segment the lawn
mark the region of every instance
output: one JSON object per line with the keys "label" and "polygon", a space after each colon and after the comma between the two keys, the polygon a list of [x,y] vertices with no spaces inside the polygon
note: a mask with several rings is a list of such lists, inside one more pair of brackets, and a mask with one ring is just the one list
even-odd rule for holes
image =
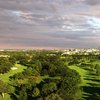
{"label": "lawn", "polygon": [[81,68],[74,65],[73,66],[69,66],[70,69],[74,69],[75,70],[79,73],[81,77],[81,81],[82,81],[80,85],[83,86],[85,85],[86,86],[88,82],[88,81],[84,79],[87,73],[88,73],[87,70]]}
{"label": "lawn", "polygon": [[96,64],[100,65],[100,60],[97,60],[92,63],[94,64]]}
{"label": "lawn", "polygon": [[0,94],[0,100],[11,100],[10,95],[9,94],[5,94],[5,95],[4,99]]}
{"label": "lawn", "polygon": [[14,68],[18,68],[14,70],[10,70],[8,73],[2,74],[0,76],[0,80],[5,81],[3,82],[9,83],[10,82],[9,77],[14,75],[15,74],[19,72],[21,72],[28,67],[18,64],[15,64]]}
{"label": "lawn", "polygon": [[[12,70],[11,69],[8,73],[2,74],[0,76],[0,80],[5,81],[3,82],[9,83],[10,82],[9,77],[14,75],[15,74],[19,72],[21,72],[28,67],[18,64],[15,64],[15,65]],[[9,94],[5,94],[5,95],[4,99],[0,94],[0,100],[11,100],[10,95]]]}
{"label": "lawn", "polygon": [[[97,77],[100,77],[96,75],[94,71],[81,68],[82,67],[78,67],[74,65],[73,66],[69,66],[70,69],[74,69],[75,70],[80,74],[81,78],[82,81],[80,85],[83,89],[82,93],[83,91],[83,98],[85,98],[87,100],[98,100],[100,99],[95,99],[99,97],[97,96],[100,92],[100,79]],[[100,62],[94,62],[96,63],[100,63]]]}

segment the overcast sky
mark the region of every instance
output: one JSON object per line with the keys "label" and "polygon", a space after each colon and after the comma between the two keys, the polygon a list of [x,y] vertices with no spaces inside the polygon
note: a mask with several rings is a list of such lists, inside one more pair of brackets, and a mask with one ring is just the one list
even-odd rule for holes
{"label": "overcast sky", "polygon": [[93,48],[100,47],[100,0],[0,0],[0,48],[19,48],[23,49],[42,48]]}

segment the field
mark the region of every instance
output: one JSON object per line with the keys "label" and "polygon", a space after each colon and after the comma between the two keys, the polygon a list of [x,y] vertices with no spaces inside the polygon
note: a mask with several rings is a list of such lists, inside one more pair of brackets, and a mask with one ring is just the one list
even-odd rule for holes
{"label": "field", "polygon": [[[7,83],[10,83],[9,77],[12,76],[17,73],[21,72],[28,67],[18,64],[14,64],[16,65],[12,68],[18,68],[14,70],[10,70],[8,73],[2,74],[0,76],[0,80],[1,80]],[[11,100],[10,95],[9,94],[5,94],[5,95],[4,99],[0,94],[0,100]]]}
{"label": "field", "polygon": [[1,80],[8,83],[10,82],[9,79],[9,77],[14,75],[15,74],[19,72],[22,72],[25,68],[26,70],[26,67],[19,64],[15,64],[14,68],[18,68],[14,70],[10,70],[9,72],[2,75],[1,73],[0,77],[0,81]]}
{"label": "field", "polygon": [[4,99],[0,94],[0,100],[11,100],[10,95],[9,94],[5,94],[5,95]]}
{"label": "field", "polygon": [[[83,91],[83,98],[86,98],[88,100],[95,100],[94,97],[99,95],[97,94],[100,93],[100,76],[97,76],[93,70],[91,70],[84,68],[79,67],[75,65],[72,66],[69,66],[70,69],[74,69],[75,70],[80,74],[82,82],[81,82],[80,86],[82,87]],[[94,62],[92,63],[94,64],[100,64],[100,61],[96,61]],[[100,100],[100,98],[99,98],[97,99],[96,100],[99,100]]]}
{"label": "field", "polygon": [[[79,73],[81,77],[81,81],[82,81],[80,85],[82,88],[83,86],[83,98],[88,98],[89,99],[94,98],[92,97],[97,94],[95,93],[98,93],[98,89],[96,88],[100,88],[100,78],[99,77],[95,75],[93,71],[87,70],[83,68],[81,68],[75,65],[71,66],[69,66],[69,68],[75,70]],[[19,64],[17,64],[13,67],[18,68],[14,70],[10,70],[9,72],[2,75],[1,73],[0,78],[0,80],[5,81],[3,82],[9,83],[10,82],[9,77],[14,75],[15,74],[19,72],[22,72],[25,68],[26,70],[26,67]],[[11,100],[10,96],[7,94],[6,93],[4,98],[3,99],[0,95],[0,100]],[[95,64],[97,63],[100,64],[97,60],[96,62],[93,63]],[[93,93],[95,94],[92,93],[91,95],[91,92],[95,92]]]}
{"label": "field", "polygon": [[36,52],[30,51],[25,52],[19,51],[21,52],[13,52],[13,57],[11,52],[3,52],[3,54],[5,53],[12,56],[0,58],[0,100],[49,100],[100,100],[100,56],[88,55],[62,55],[61,52],[47,51]]}

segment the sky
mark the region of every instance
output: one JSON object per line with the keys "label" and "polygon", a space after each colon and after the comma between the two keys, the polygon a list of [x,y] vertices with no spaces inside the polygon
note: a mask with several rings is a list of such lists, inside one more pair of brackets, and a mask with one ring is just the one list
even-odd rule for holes
{"label": "sky", "polygon": [[0,0],[0,48],[15,49],[26,49],[43,48],[47,49],[56,48],[96,48],[100,47],[100,0]]}

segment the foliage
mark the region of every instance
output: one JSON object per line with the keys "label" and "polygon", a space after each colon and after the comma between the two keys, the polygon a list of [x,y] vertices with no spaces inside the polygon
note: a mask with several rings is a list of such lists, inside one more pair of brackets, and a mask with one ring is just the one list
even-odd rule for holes
{"label": "foliage", "polygon": [[[88,55],[63,55],[62,57],[62,51],[48,50],[36,51],[28,50],[30,51],[15,51],[7,52],[9,51],[1,52],[0,53],[1,54],[8,55],[8,57],[6,57],[0,58],[0,73],[4,74],[2,75],[0,75],[0,79],[1,77],[2,81],[0,81],[0,92],[9,94],[11,96],[12,100],[22,100],[79,100],[81,97],[81,91],[80,87],[84,88],[83,89],[82,91],[85,91],[86,87],[83,86],[92,86],[88,88],[93,88],[91,81],[89,84],[89,81],[94,78],[90,77],[91,79],[88,78],[88,81],[84,81],[88,76],[91,76],[95,75],[96,79],[95,79],[98,83],[99,79],[100,73],[100,65],[94,62],[100,59],[100,56]],[[96,95],[97,100],[100,96],[100,95],[98,92],[93,95]],[[14,66],[18,68],[17,70],[11,70],[12,66],[13,68]],[[11,87],[13,88],[13,92],[12,93]],[[82,81],[83,81],[85,82],[83,84]],[[86,77],[85,76],[87,75],[87,77]],[[10,76],[10,81],[9,79]]]}

